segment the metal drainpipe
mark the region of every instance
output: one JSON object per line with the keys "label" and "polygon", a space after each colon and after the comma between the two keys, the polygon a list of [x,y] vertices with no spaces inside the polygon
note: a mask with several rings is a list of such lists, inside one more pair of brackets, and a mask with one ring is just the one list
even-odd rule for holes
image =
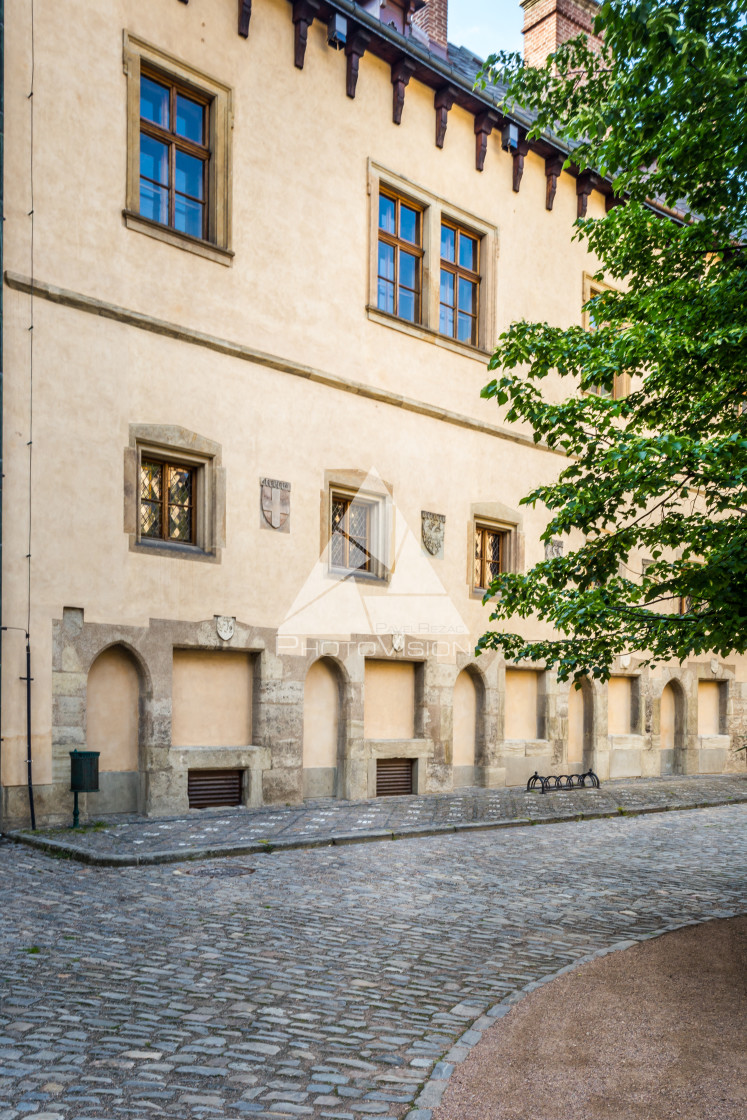
{"label": "metal drainpipe", "polygon": [[2,826],[3,809],[2,762],[2,586],[3,564],[2,536],[3,494],[4,467],[3,458],[3,427],[4,423],[3,408],[3,297],[4,291],[3,256],[4,210],[4,0],[0,0],[0,830]]}

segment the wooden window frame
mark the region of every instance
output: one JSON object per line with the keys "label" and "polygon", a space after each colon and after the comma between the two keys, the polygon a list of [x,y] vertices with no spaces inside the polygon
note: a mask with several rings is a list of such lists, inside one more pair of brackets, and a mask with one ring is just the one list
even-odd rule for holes
{"label": "wooden window frame", "polygon": [[[444,227],[453,230],[455,235],[455,260],[452,262],[440,255],[439,281],[439,333],[465,345],[477,346],[480,334],[481,298],[481,271],[482,237],[477,231],[470,229],[442,214],[439,233],[441,234]],[[469,314],[460,311],[458,305],[458,282],[461,277],[474,285],[476,290],[476,311],[470,317],[473,321],[473,329],[470,341],[458,338],[458,314]],[[463,235],[476,242],[477,270],[469,270],[459,264],[459,239]],[[442,271],[450,272],[454,277],[454,305],[444,304],[441,298],[440,280]],[[450,307],[453,313],[453,333],[449,334],[441,329],[440,310],[445,307]]]}
{"label": "wooden window frame", "polygon": [[[422,323],[424,236],[424,208],[416,202],[401,194],[384,186],[380,186],[377,201],[377,227],[378,233],[376,258],[377,280],[377,308],[384,314],[389,314],[406,322],[418,325]],[[400,255],[403,251],[416,258],[416,263],[415,316],[413,320],[399,314],[399,265]],[[378,271],[378,247],[381,242],[394,248],[394,311],[390,312],[378,306],[378,281],[383,279]],[[403,204],[418,214],[419,242],[414,243],[399,237],[401,208]],[[381,196],[395,202],[395,234],[391,234],[381,228],[378,218]]]}
{"label": "wooden window frame", "polygon": [[[483,593],[487,591],[493,580],[486,580],[487,566],[495,561],[489,561],[485,549],[487,534],[498,536],[500,544],[499,573],[507,572],[507,555],[509,544],[509,532],[506,528],[494,525],[479,520],[474,523],[472,558],[472,565],[473,571],[472,582],[473,590]],[[475,568],[479,558],[475,555],[478,538],[481,538],[481,555],[479,559],[480,569],[480,581],[475,580]]]}
{"label": "wooden window frame", "polygon": [[[226,494],[225,471],[222,465],[222,450],[219,444],[195,432],[173,425],[140,424],[129,425],[129,443],[124,452],[124,531],[129,536],[129,551],[170,556],[185,559],[219,563],[225,546]],[[191,542],[186,542],[171,538],[147,536],[141,532],[141,468],[143,460],[191,470],[192,474],[192,527]]]}
{"label": "wooden window frame", "polygon": [[[582,300],[582,324],[585,330],[590,331],[594,330],[587,304],[594,297],[606,291],[618,291],[614,286],[595,280],[589,273],[583,273]],[[628,396],[631,390],[631,380],[628,374],[615,375],[612,391],[609,395],[600,392],[601,386],[592,386],[582,391],[587,394],[598,396],[603,399],[614,400],[622,399]]]}
{"label": "wooden window frame", "polygon": [[[145,500],[140,490],[139,500],[140,530],[141,540],[172,544],[194,546],[196,538],[196,496],[198,468],[193,465],[149,455],[141,454],[141,470],[146,463],[159,468],[161,472],[161,531],[159,535],[142,533],[142,507]],[[189,525],[189,539],[172,537],[169,533],[169,515],[171,504],[169,497],[169,473],[172,470],[188,472],[190,480]]]}
{"label": "wooden window frame", "polygon": [[[223,265],[232,265],[231,180],[232,91],[228,86],[196,69],[189,64],[124,31],[124,70],[127,80],[127,161],[126,194],[123,218],[126,227]],[[206,106],[207,158],[204,224],[204,238],[198,238],[140,214],[140,138],[142,125],[146,124],[145,132],[159,127],[140,119],[141,78],[142,74],[175,88]],[[191,144],[182,137],[178,143]]]}
{"label": "wooden window frame", "polygon": [[[195,90],[169,75],[149,66],[141,65],[141,84],[144,77],[168,89],[169,93],[169,116],[171,128],[167,129],[140,116],[140,133],[149,136],[168,147],[169,176],[168,191],[168,223],[158,223],[176,231],[176,219],[175,206],[177,193],[175,159],[178,150],[200,160],[203,165],[203,199],[194,199],[202,204],[202,232],[200,240],[208,240],[210,205],[210,162],[212,157],[210,142],[210,108],[212,99],[200,91]],[[200,145],[176,133],[177,95],[181,95],[202,106],[205,142]],[[192,200],[193,196],[184,195]]]}

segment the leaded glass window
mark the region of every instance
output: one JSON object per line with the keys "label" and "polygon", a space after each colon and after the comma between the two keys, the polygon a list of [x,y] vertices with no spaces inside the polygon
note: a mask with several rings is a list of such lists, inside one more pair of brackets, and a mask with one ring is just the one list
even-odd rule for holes
{"label": "leaded glass window", "polygon": [[208,133],[209,103],[192,92],[161,76],[142,72],[140,83],[140,215],[202,240],[208,237],[207,196],[209,158]]}
{"label": "leaded glass window", "polygon": [[473,577],[475,589],[484,590],[488,589],[493,581],[504,569],[504,556],[506,532],[485,526],[476,525],[475,530],[475,544]]}
{"label": "leaded glass window", "polygon": [[478,342],[479,291],[480,282],[479,265],[480,241],[475,235],[451,223],[443,222],[441,226],[440,310],[439,319],[439,333],[476,346]]}
{"label": "leaded glass window", "polygon": [[373,508],[370,502],[365,502],[333,493],[332,500],[330,555],[330,566],[334,568],[359,571],[369,573],[373,571],[371,549],[372,522]]}
{"label": "leaded glass window", "polygon": [[407,200],[382,191],[379,196],[377,279],[377,305],[379,309],[411,322],[421,322],[421,292],[423,215],[421,210]]}
{"label": "leaded glass window", "polygon": [[194,544],[194,468],[142,458],[140,473],[140,539],[155,539]]}

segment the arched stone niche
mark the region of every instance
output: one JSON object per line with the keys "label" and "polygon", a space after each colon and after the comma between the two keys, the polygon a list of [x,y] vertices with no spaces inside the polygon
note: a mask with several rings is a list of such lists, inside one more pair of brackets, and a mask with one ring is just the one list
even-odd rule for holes
{"label": "arched stone niche", "polygon": [[341,748],[341,739],[344,733],[342,694],[343,686],[339,668],[331,659],[322,657],[309,667],[304,684],[303,735],[303,794],[306,799],[335,796],[337,790],[338,761]]}
{"label": "arched stone niche", "polygon": [[142,714],[140,672],[135,658],[124,645],[116,644],[107,648],[95,658],[88,673],[86,687],[86,749],[99,752],[100,791],[89,808],[99,813],[137,812],[138,808],[140,760],[140,730]]}

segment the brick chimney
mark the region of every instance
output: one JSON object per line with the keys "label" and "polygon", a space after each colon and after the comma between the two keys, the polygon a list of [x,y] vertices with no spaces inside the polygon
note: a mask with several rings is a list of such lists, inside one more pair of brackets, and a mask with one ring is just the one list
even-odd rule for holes
{"label": "brick chimney", "polygon": [[527,65],[542,66],[549,54],[553,53],[559,45],[583,33],[588,35],[592,47],[599,47],[600,39],[592,34],[593,22],[599,7],[597,0],[520,0],[524,13],[524,60]]}
{"label": "brick chimney", "polygon": [[412,23],[426,32],[430,41],[437,48],[441,49],[437,52],[445,54],[447,46],[448,0],[427,0],[426,6],[412,16]]}

